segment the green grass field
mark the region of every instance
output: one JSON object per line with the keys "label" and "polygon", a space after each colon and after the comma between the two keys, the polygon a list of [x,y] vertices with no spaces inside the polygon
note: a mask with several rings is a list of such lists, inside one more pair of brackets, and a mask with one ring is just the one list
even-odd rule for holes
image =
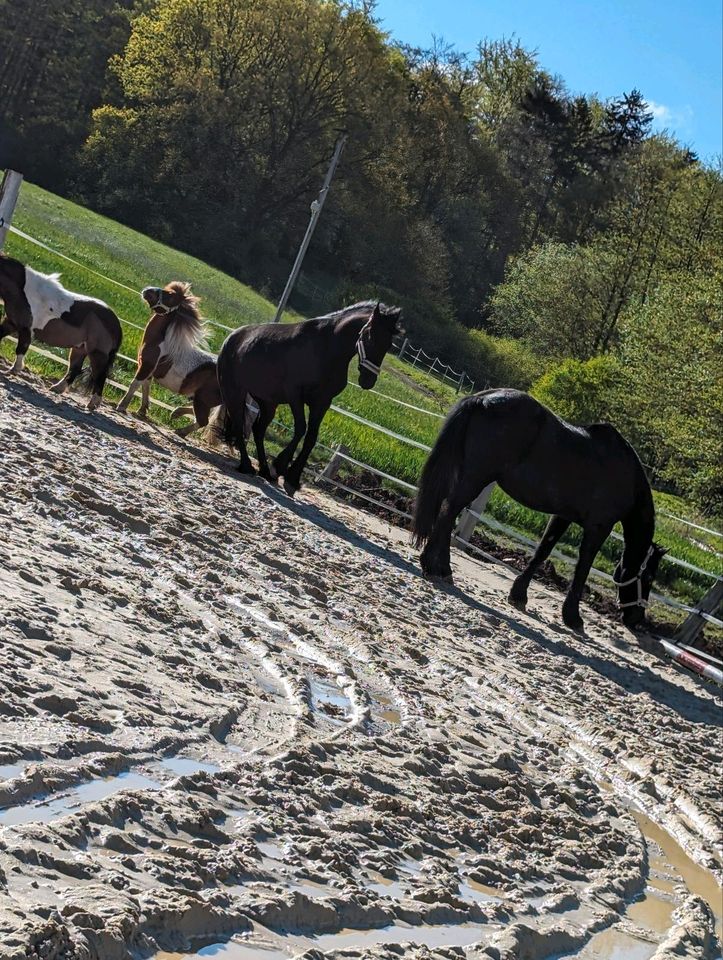
{"label": "green grass field", "polygon": [[[267,322],[274,314],[274,305],[245,285],[202,262],[28,183],[23,186],[13,225],[84,266],[77,266],[12,233],[5,244],[7,252],[45,272],[61,272],[66,287],[106,300],[123,320],[144,326],[149,314],[137,291],[147,285],[162,285],[173,279],[190,280],[202,301],[202,312],[210,321],[232,328],[249,323]],[[458,398],[453,388],[393,357],[388,357],[374,394],[349,385],[334,404],[417,442],[432,446],[442,422],[439,418],[385,399],[380,393],[435,414],[444,414]],[[344,443],[353,457],[412,484],[416,483],[427,453],[332,411],[321,426],[320,442],[329,448]],[[720,574],[723,541],[699,531],[694,531],[675,521],[659,515],[657,539],[677,557],[714,574]],[[685,602],[695,601],[710,587],[711,579],[664,561],[659,578],[659,589]],[[514,503],[496,489],[488,508],[492,516],[533,538],[541,533],[547,518]],[[702,520],[681,499],[656,493],[658,508],[698,522]],[[125,323],[122,353],[134,358],[142,332]],[[32,369],[57,379],[61,367],[32,353],[28,356]],[[612,539],[605,546],[597,564],[610,573],[621,546]],[[133,364],[119,359],[113,378],[128,383],[134,370]],[[228,332],[217,327],[210,327],[209,347],[217,351]],[[152,395],[175,406],[181,401],[156,386]],[[561,549],[572,553],[579,537],[574,532],[564,539]],[[12,344],[6,340],[0,351],[6,358],[12,354]],[[166,422],[168,414],[156,407],[153,415]],[[328,452],[319,449],[316,460],[320,462],[328,458]],[[133,289],[125,289],[95,274],[101,274]],[[720,530],[720,520],[702,523]],[[277,429],[271,437],[278,441],[284,434]],[[281,421],[289,423],[288,413],[281,413]],[[118,391],[110,391],[110,399],[116,399]]]}

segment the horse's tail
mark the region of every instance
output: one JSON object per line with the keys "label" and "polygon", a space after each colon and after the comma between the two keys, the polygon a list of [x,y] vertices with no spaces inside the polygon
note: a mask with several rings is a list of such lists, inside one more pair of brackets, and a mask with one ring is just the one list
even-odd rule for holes
{"label": "horse's tail", "polygon": [[233,333],[223,344],[217,360],[217,373],[222,402],[221,411],[214,424],[215,433],[218,439],[239,450],[245,449],[244,427],[246,408],[246,390],[239,385],[235,373],[235,345],[232,341]]}
{"label": "horse's tail", "polygon": [[412,527],[415,545],[420,548],[428,541],[444,501],[457,484],[464,456],[464,449],[469,418],[478,406],[478,397],[466,397],[458,402],[445,421],[422,471],[416,500]]}

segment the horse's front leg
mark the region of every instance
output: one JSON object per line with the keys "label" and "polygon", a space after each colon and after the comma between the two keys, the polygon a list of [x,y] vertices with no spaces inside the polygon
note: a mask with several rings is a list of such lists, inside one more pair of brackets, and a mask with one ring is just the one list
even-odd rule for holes
{"label": "horse's front leg", "polygon": [[525,569],[515,580],[508,596],[509,602],[519,609],[525,610],[527,600],[527,589],[536,571],[549,556],[552,550],[570,525],[570,521],[558,516],[552,516],[549,521],[543,537],[531,559]]}
{"label": "horse's front leg", "polygon": [[294,430],[292,438],[285,448],[278,454],[274,461],[273,468],[273,474],[277,477],[286,475],[286,471],[299,443],[306,432],[306,421],[304,409],[304,404],[302,400],[297,399],[289,404],[291,408],[294,420]]}
{"label": "horse's front leg", "polygon": [[612,530],[612,525],[597,525],[593,527],[585,528],[573,577],[562,608],[563,622],[572,629],[581,630],[583,623],[579,611],[579,605],[584,587],[595,557],[603,543]]}
{"label": "horse's front leg", "polygon": [[150,402],[150,390],[151,380],[149,378],[142,381],[141,384],[142,397],[141,404],[138,411],[138,416],[143,419],[147,418]]}
{"label": "horse's front leg", "polygon": [[24,368],[24,360],[30,346],[32,335],[30,328],[21,327],[16,333],[17,339],[16,353],[15,362],[8,372],[14,374],[21,373]]}
{"label": "horse's front leg", "polygon": [[298,455],[284,476],[284,488],[292,497],[301,485],[301,475],[310,454],[317,440],[320,426],[330,404],[326,404],[320,407],[310,409],[308,426],[302,447]]}
{"label": "horse's front leg", "polygon": [[136,373],[125,394],[116,407],[119,412],[126,412],[132,399],[139,387],[143,387],[143,399],[139,413],[145,409],[147,412],[150,381],[160,356],[160,348],[144,345],[140,351]]}

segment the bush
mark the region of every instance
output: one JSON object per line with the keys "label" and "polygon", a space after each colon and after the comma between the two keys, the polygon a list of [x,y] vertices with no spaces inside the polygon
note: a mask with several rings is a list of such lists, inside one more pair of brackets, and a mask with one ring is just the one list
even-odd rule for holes
{"label": "bush", "polygon": [[620,386],[623,376],[621,365],[615,358],[608,356],[599,356],[586,361],[567,359],[544,374],[531,388],[532,395],[563,418],[577,425],[586,425],[596,422],[617,420],[619,408]]}

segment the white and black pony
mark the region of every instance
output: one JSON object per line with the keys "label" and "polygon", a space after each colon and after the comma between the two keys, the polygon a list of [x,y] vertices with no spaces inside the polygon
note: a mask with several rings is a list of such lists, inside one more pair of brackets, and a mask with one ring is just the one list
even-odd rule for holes
{"label": "white and black pony", "polygon": [[67,374],[51,388],[62,394],[80,375],[86,356],[91,368],[89,409],[94,410],[100,405],[104,385],[122,340],[122,329],[118,317],[104,302],[66,290],[59,281],[59,274],[43,274],[0,252],[0,298],[5,304],[5,318],[0,327],[0,339],[9,334],[17,336],[16,359],[10,372],[17,373],[23,370],[25,356],[33,337],[54,347],[71,347]]}
{"label": "white and black pony", "polygon": [[451,411],[424,467],[417,497],[413,527],[417,546],[425,545],[420,559],[424,573],[433,576],[450,577],[450,540],[456,517],[488,484],[495,482],[512,498],[531,509],[552,515],[543,538],[526,568],[515,580],[508,599],[523,610],[527,601],[527,589],[534,574],[572,522],[584,529],[577,564],[562,610],[564,624],[578,630],[582,625],[579,608],[582,590],[597,552],[618,521],[622,523],[625,545],[614,575],[625,624],[631,627],[641,623],[656,570],[665,550],[654,543],[655,513],[650,485],[635,450],[612,425],[604,423],[579,428],[564,421],[526,393],[508,389],[492,389],[462,400]]}

